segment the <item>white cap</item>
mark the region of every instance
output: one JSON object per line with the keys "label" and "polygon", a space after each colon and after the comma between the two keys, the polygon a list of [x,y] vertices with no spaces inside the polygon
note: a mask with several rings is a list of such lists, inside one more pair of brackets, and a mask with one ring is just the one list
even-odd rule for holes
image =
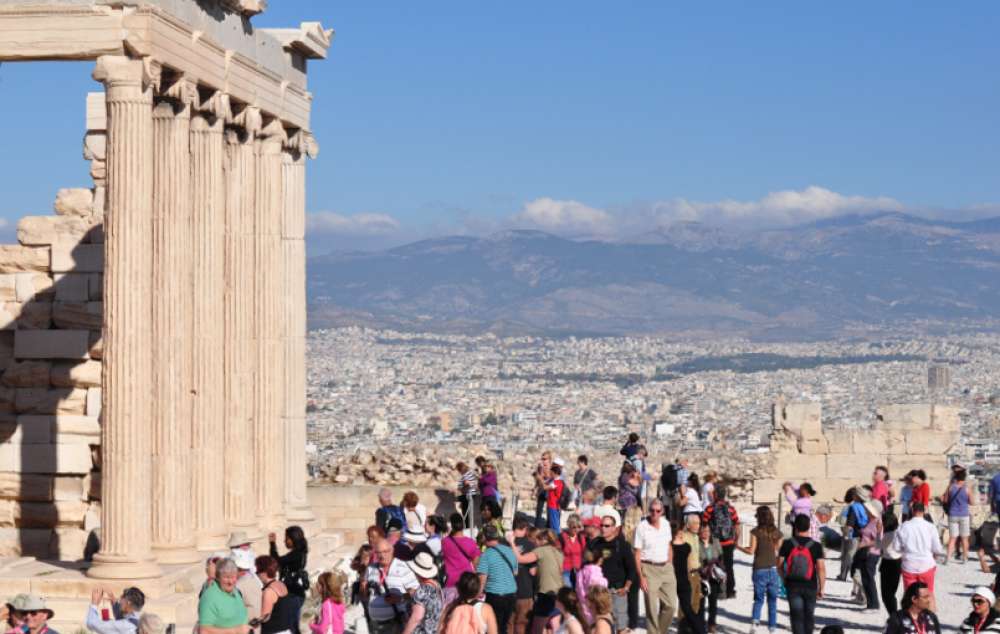
{"label": "white cap", "polygon": [[981,587],[976,587],[973,591],[973,596],[977,595],[982,597],[987,600],[988,604],[992,607],[996,601],[995,593],[988,588],[984,586],[979,586]]}
{"label": "white cap", "polygon": [[232,551],[232,557],[238,569],[243,570],[254,570],[254,553],[249,550],[237,549]]}
{"label": "white cap", "polygon": [[553,460],[553,464],[561,467],[565,466],[565,461],[562,459],[557,457]]}

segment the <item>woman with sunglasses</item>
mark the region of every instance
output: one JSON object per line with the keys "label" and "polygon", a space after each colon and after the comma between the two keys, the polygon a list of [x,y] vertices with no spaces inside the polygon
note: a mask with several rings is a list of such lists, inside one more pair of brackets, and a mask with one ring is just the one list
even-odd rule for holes
{"label": "woman with sunglasses", "polygon": [[994,607],[996,598],[992,590],[986,587],[976,587],[971,598],[972,611],[968,618],[964,620],[959,629],[960,632],[977,634],[984,633],[1000,633],[1000,615]]}

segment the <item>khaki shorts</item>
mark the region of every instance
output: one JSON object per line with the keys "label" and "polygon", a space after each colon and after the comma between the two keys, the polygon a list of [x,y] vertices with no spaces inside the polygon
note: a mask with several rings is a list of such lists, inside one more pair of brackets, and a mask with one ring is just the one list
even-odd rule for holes
{"label": "khaki shorts", "polygon": [[971,524],[969,516],[959,517],[955,517],[949,516],[948,520],[949,534],[949,538],[963,537],[963,538],[971,536]]}

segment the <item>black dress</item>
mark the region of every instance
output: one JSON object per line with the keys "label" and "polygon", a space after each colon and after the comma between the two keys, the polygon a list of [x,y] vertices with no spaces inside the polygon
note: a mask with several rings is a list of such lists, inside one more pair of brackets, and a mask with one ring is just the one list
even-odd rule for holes
{"label": "black dress", "polygon": [[693,593],[688,570],[688,559],[692,550],[690,544],[686,543],[677,544],[672,543],[672,562],[676,578],[678,606],[683,616],[682,622],[679,624],[678,631],[694,632],[698,634],[707,634],[705,623],[692,606],[692,599]]}

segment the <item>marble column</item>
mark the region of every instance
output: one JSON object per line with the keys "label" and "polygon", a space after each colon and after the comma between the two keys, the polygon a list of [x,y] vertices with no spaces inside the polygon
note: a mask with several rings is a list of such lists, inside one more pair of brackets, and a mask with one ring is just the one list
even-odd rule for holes
{"label": "marble column", "polygon": [[191,120],[191,208],[193,232],[191,246],[193,271],[192,314],[196,327],[193,332],[192,367],[193,373],[192,466],[195,539],[198,550],[219,550],[227,544],[223,497],[225,429],[224,402],[225,306],[224,281],[224,229],[226,205],[224,157],[223,118],[199,113]]}
{"label": "marble column", "polygon": [[153,473],[152,484],[154,553],[160,563],[193,563],[200,558],[194,547],[191,443],[192,387],[192,337],[193,327],[191,290],[193,279],[191,252],[190,127],[190,105],[170,99],[158,101],[153,111],[154,149],[152,311],[153,395]]}
{"label": "marble column", "polygon": [[283,320],[284,368],[283,386],[285,465],[285,511],[289,522],[300,523],[314,520],[307,497],[306,417],[306,258],[304,238],[305,228],[305,153],[297,150],[283,152],[283,215],[281,227],[284,320]]}
{"label": "marble column", "polygon": [[224,236],[224,413],[224,502],[225,520],[229,529],[247,531],[251,539],[259,537],[255,515],[256,501],[253,479],[255,475],[252,437],[253,369],[256,358],[251,336],[255,301],[253,295],[254,262],[250,234],[253,228],[255,165],[252,137],[254,132],[236,128],[226,130],[226,196]]}
{"label": "marble column", "polygon": [[284,440],[282,400],[284,355],[281,343],[282,299],[283,295],[278,276],[283,259],[280,241],[283,204],[282,193],[282,144],[284,131],[276,120],[266,127],[256,145],[257,160],[256,209],[254,230],[256,299],[255,341],[257,346],[257,365],[258,379],[254,393],[254,460],[259,477],[255,477],[258,522],[264,531],[277,530],[284,522]]}
{"label": "marble column", "polygon": [[105,249],[102,386],[102,467],[101,544],[87,575],[105,579],[139,579],[159,576],[162,572],[152,557],[152,512],[151,508],[152,438],[150,431],[152,382],[151,329],[153,146],[152,95],[142,62],[119,56],[103,56],[97,62],[93,78],[105,84],[107,115],[107,193],[105,224]]}

